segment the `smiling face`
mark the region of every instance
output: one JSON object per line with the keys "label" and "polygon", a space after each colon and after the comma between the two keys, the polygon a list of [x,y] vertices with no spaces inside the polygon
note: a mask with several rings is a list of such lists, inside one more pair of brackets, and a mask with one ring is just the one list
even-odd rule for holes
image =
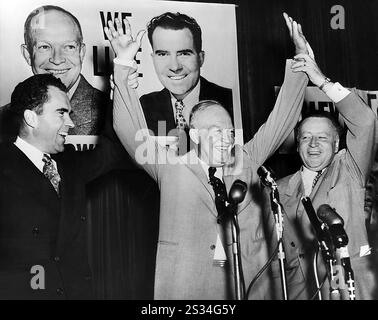
{"label": "smiling face", "polygon": [[152,55],[155,69],[159,79],[164,87],[168,89],[177,99],[182,100],[195,86],[198,82],[200,75],[200,69],[204,61],[204,51],[197,52],[194,46],[192,34],[188,28],[179,30],[165,29],[161,27],[157,27],[154,31],[152,37],[153,51]]}
{"label": "smiling face", "polygon": [[339,144],[339,138],[336,129],[328,118],[310,117],[303,122],[298,133],[298,151],[304,166],[313,171],[318,171],[323,169],[329,165],[333,159],[334,155],[338,152]]}
{"label": "smiling face", "polygon": [[33,49],[30,53],[26,45],[22,45],[22,51],[25,59],[32,68],[34,74],[50,73],[61,80],[66,85],[67,89],[71,88],[77,80],[81,71],[83,59],[85,54],[85,45],[80,43],[80,34],[78,26],[74,22],[71,17],[59,11],[51,10],[46,12],[42,12],[35,16],[31,21],[31,34],[33,41]]}
{"label": "smiling face", "polygon": [[218,105],[213,105],[199,112],[198,110],[192,123],[197,133],[195,141],[198,145],[199,155],[200,159],[210,166],[217,167],[223,166],[225,164],[230,160],[231,155],[231,151],[234,145],[235,136],[234,129],[231,118],[226,110],[222,107]]}
{"label": "smiling face", "polygon": [[64,151],[64,147],[65,139],[68,133],[69,128],[73,128],[74,125],[69,115],[71,108],[67,94],[61,90],[52,86],[48,86],[48,101],[44,103],[42,113],[37,116],[37,120],[32,132],[34,145],[40,150],[45,153],[53,154]]}

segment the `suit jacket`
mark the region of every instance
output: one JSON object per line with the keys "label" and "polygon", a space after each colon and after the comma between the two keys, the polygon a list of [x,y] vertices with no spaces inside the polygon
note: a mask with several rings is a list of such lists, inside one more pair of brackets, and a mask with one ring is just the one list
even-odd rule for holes
{"label": "suit jacket", "polygon": [[[93,151],[79,152],[68,150],[53,157],[57,163],[58,170],[61,177],[59,198],[50,182],[20,150],[12,143],[0,144],[0,299],[81,299],[92,298],[91,273],[88,265],[87,244],[87,217],[85,201],[85,184],[111,168],[117,158],[110,144],[102,143]],[[31,269],[35,264],[43,267],[45,271],[45,289],[33,290],[30,284],[32,278]]]}
{"label": "suit jacket", "polygon": [[106,109],[108,105],[109,97],[108,99],[107,94],[95,88],[89,84],[83,75],[81,75],[78,86],[73,95],[70,101],[72,109],[72,113],[70,115],[76,127],[70,129],[69,134],[76,135],[96,135],[103,130],[105,122]]}
{"label": "suit jacket", "polygon": [[[143,95],[140,100],[146,120],[148,128],[154,132],[154,135],[161,135],[166,136],[169,131],[176,128],[174,113],[172,108],[171,97],[168,89],[164,88],[163,90]],[[231,89],[222,87],[211,82],[202,77],[200,79],[200,93],[199,100],[214,100],[219,102],[227,109],[233,119],[233,104],[232,91]],[[158,130],[158,121],[166,121],[166,131],[162,132]]]}
{"label": "suit jacket", "polygon": [[[69,129],[69,134],[74,135],[97,135],[103,130],[105,123],[106,108],[109,104],[109,99],[105,93],[91,86],[82,74],[78,86],[70,100],[72,111],[70,115],[76,127]],[[0,142],[14,141],[17,135],[17,131],[13,121],[12,114],[9,110],[10,103],[0,108]]]}
{"label": "suit jacket", "polygon": [[[130,69],[116,64],[115,70],[114,115],[114,128],[126,150],[158,183],[161,193],[159,235],[155,279],[155,299],[228,299],[233,297],[232,261],[230,224],[221,225],[217,223],[217,213],[214,193],[200,164],[194,150],[181,157],[177,156],[171,149],[167,150],[155,143],[146,130],[147,126],[135,91],[124,86],[124,80]],[[228,192],[234,180],[240,179],[248,183],[248,192],[238,211],[240,228],[241,252],[244,276],[247,286],[268,259],[268,250],[261,215],[261,202],[257,169],[279,146],[293,128],[299,117],[307,79],[304,75],[287,71],[285,80],[273,111],[266,123],[261,127],[255,137],[242,148],[235,148],[235,162],[224,168],[224,179]],[[225,268],[213,266],[214,248],[218,233],[220,235],[230,263]],[[269,281],[263,277],[253,288],[250,298],[257,299],[269,298]]]}
{"label": "suit jacket", "polygon": [[[344,227],[349,238],[348,248],[355,277],[357,299],[372,299],[375,280],[370,263],[371,255],[363,256],[363,251],[368,251],[369,245],[365,221],[364,204],[365,185],[374,154],[375,116],[354,91],[345,98],[336,104],[337,109],[340,113],[348,129],[347,136],[347,148],[338,152],[317,183],[310,196],[315,210],[322,204],[330,204],[344,220]],[[304,191],[300,170],[295,173],[278,181],[280,196],[285,212],[285,229],[284,234],[286,255],[288,263],[288,281],[292,283],[289,289],[292,299],[308,299],[314,294],[316,290],[312,266],[312,255],[314,251],[314,241],[315,237],[310,223],[301,201]],[[324,299],[329,299],[329,284],[327,280],[322,290]],[[324,277],[324,265],[320,264],[320,282]]]}

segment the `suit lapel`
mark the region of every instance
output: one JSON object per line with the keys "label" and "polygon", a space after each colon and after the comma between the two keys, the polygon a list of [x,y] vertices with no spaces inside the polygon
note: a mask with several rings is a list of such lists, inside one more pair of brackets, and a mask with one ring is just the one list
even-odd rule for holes
{"label": "suit lapel", "polygon": [[29,159],[22,151],[13,144],[11,144],[9,148],[9,153],[5,156],[9,158],[6,161],[7,164],[3,171],[5,175],[8,175],[10,179],[14,181],[15,184],[19,184],[21,188],[32,195],[41,202],[50,206],[53,202],[59,200],[54,188],[50,182]]}
{"label": "suit lapel", "polygon": [[[208,177],[204,170],[199,161],[196,153],[194,149],[181,157],[183,164],[192,172],[195,177],[202,185],[206,189],[207,193],[204,193],[202,188],[194,191],[198,192],[200,197],[204,197],[204,202],[208,207],[210,213],[217,218],[218,214],[215,204],[215,196],[214,191],[212,187],[208,181]],[[210,195],[210,201],[208,200]]]}

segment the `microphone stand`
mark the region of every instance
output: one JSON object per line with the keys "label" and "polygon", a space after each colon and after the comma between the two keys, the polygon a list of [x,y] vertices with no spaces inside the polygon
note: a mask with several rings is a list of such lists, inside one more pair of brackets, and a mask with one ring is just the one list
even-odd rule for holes
{"label": "microphone stand", "polygon": [[282,291],[284,300],[288,300],[287,286],[287,282],[285,272],[285,255],[282,242],[283,236],[283,222],[282,205],[280,204],[279,197],[278,188],[276,183],[271,183],[271,205],[275,221],[275,225],[276,233],[278,244],[278,257],[280,269],[281,279]]}
{"label": "microphone stand", "polygon": [[[335,255],[335,248],[332,241],[331,237],[328,232],[326,224],[320,222],[316,214],[311,201],[309,197],[302,197],[301,200],[309,219],[311,224],[314,229],[319,248],[320,248],[322,255],[326,267],[329,283],[330,281],[330,300],[338,300],[339,294],[338,290],[332,287],[332,284],[335,283],[335,276],[334,267],[333,267],[336,262]],[[318,294],[319,300],[322,300],[322,295],[320,289]]]}
{"label": "microphone stand", "polygon": [[242,202],[244,199],[248,188],[246,183],[240,180],[236,180],[231,187],[228,197],[230,202],[227,207],[229,213],[231,217],[232,239],[233,262],[234,270],[234,279],[236,295],[236,300],[244,300],[245,296],[244,280],[242,278],[242,266],[240,254],[240,230],[238,222],[238,218],[237,214],[238,204]]}
{"label": "microphone stand", "polygon": [[238,223],[237,210],[237,205],[232,205],[232,203],[229,207],[231,214],[232,219],[231,223],[232,233],[232,244],[234,275],[234,279],[236,296],[236,300],[243,300],[245,292],[244,288],[241,284],[241,269],[240,252],[240,248],[239,237],[240,231]]}

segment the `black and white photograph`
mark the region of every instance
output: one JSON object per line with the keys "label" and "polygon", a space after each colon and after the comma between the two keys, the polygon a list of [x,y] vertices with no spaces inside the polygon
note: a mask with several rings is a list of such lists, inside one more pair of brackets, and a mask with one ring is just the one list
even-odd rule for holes
{"label": "black and white photograph", "polygon": [[378,157],[377,153],[378,65],[378,0],[263,0],[215,0],[211,1],[119,0],[100,1],[48,0],[13,0],[0,3],[0,190],[0,300],[121,300],[139,302],[127,306],[138,319],[147,316],[175,317],[211,314],[235,318],[249,306],[241,300],[265,301],[294,300],[378,300]]}

